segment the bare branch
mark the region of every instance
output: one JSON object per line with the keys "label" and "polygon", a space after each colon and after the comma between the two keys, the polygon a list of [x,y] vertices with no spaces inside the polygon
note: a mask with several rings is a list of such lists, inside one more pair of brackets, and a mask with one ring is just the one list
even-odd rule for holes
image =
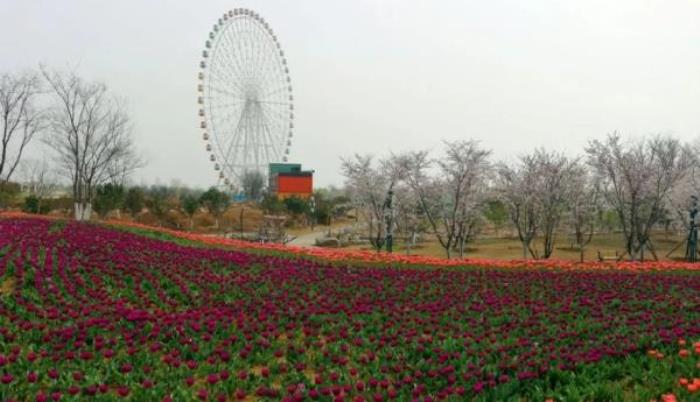
{"label": "bare branch", "polygon": [[6,183],[10,180],[20,162],[26,147],[35,136],[45,128],[45,116],[37,106],[37,100],[41,90],[40,80],[35,73],[25,73],[20,75],[0,74],[0,125],[1,130],[0,147],[0,182]]}

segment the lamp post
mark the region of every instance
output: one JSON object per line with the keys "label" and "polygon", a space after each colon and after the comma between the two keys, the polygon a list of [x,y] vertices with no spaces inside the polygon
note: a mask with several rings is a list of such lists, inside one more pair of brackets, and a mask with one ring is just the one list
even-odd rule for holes
{"label": "lamp post", "polygon": [[310,198],[309,202],[310,214],[310,225],[312,230],[314,229],[315,219],[315,207],[316,209],[315,199],[313,195],[311,195]]}
{"label": "lamp post", "polygon": [[383,210],[384,210],[385,230],[385,241],[386,249],[387,253],[392,253],[393,245],[393,210],[392,206],[393,194],[393,183],[389,189],[386,197]]}
{"label": "lamp post", "polygon": [[698,226],[696,222],[696,217],[698,213],[698,197],[694,195],[691,198],[691,204],[689,212],[689,232],[687,241],[686,256],[686,260],[690,262],[696,262],[697,260]]}

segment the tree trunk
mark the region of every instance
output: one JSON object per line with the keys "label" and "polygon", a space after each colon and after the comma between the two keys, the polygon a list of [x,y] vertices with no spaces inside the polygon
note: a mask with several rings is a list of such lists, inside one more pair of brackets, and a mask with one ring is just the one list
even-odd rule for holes
{"label": "tree trunk", "polygon": [[244,225],[244,215],[245,207],[242,206],[239,214],[239,218],[240,232],[242,238],[244,228],[243,223]]}
{"label": "tree trunk", "polygon": [[74,202],[74,214],[75,220],[80,221],[84,221],[89,220],[92,212],[90,203],[80,202]]}
{"label": "tree trunk", "polygon": [[412,231],[410,237],[410,241],[411,242],[407,241],[406,248],[406,255],[410,255],[411,250],[414,245],[415,245],[416,233],[415,231]]}

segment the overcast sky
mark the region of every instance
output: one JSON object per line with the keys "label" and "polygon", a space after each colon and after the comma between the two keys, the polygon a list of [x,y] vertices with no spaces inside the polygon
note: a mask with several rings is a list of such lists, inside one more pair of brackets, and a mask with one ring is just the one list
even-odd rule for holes
{"label": "overcast sky", "polygon": [[380,154],[418,148],[440,149],[440,139],[478,138],[500,160],[544,146],[574,154],[589,140],[615,130],[630,134],[669,133],[690,141],[700,135],[700,0],[592,0],[570,1],[365,0],[161,1],[139,0],[0,0],[0,71],[36,67],[40,61],[59,68],[76,67],[84,77],[105,81],[113,91],[126,98],[133,116],[138,147],[149,163],[137,175],[137,181],[169,183],[173,179],[203,188],[217,181],[198,129],[196,79],[201,52],[209,30],[224,11],[237,7],[253,8],[273,26],[287,55],[295,96],[295,138],[290,158],[316,170],[316,185],[342,184],[338,159],[356,152]]}

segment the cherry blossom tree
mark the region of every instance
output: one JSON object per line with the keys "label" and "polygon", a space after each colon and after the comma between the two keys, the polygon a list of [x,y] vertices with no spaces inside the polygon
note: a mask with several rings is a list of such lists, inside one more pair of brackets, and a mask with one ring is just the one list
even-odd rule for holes
{"label": "cherry blossom tree", "polygon": [[483,214],[484,196],[491,170],[489,159],[491,152],[480,147],[477,141],[469,140],[463,141],[445,142],[444,154],[436,159],[430,159],[428,151],[414,151],[397,156],[396,160],[405,181],[411,189],[432,232],[445,251],[447,257],[450,258],[452,250],[456,248],[462,258],[466,244],[473,238]]}
{"label": "cherry blossom tree", "polygon": [[681,143],[678,139],[665,136],[657,136],[623,142],[619,134],[613,132],[603,140],[592,140],[586,149],[588,156],[588,162],[600,180],[602,194],[605,200],[616,212],[623,232],[627,254],[631,260],[644,259],[644,253],[647,249],[655,256],[655,252],[650,237],[651,230],[664,214],[666,201],[675,188],[680,185],[697,164],[697,160],[688,144]]}

